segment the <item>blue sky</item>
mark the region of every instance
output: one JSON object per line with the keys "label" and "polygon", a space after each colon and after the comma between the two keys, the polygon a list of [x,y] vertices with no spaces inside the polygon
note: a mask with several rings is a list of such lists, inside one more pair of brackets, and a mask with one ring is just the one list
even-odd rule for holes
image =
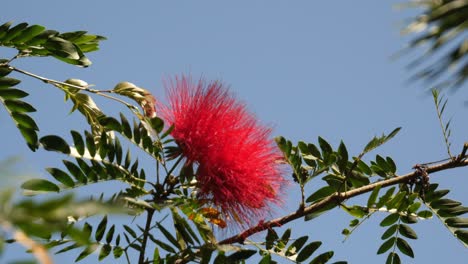
{"label": "blue sky", "polygon": [[[1,23],[9,21],[37,24],[61,31],[85,30],[109,38],[101,46],[101,50],[89,55],[94,64],[89,68],[81,69],[47,58],[18,60],[15,65],[29,71],[57,80],[79,78],[96,85],[96,89],[110,89],[120,81],[130,81],[153,92],[159,98],[164,98],[162,79],[182,73],[190,73],[193,77],[203,76],[207,79],[220,79],[230,85],[232,91],[264,122],[273,126],[275,135],[282,135],[294,141],[316,142],[318,136],[322,136],[336,147],[342,139],[347,145],[350,154],[357,155],[371,138],[400,126],[402,130],[397,137],[385,146],[370,154],[368,158],[373,158],[377,153],[394,158],[400,174],[410,172],[412,165],[445,158],[446,152],[432,100],[421,83],[407,83],[410,72],[405,67],[413,55],[394,61],[389,58],[406,45],[408,39],[399,33],[406,19],[416,13],[411,10],[397,10],[393,7],[401,1],[213,1],[60,1],[56,0],[32,1],[15,0],[2,3]],[[383,263],[387,255],[374,255],[381,243],[380,237],[384,230],[377,225],[385,215],[374,217],[343,244],[341,231],[352,218],[338,209],[312,222],[294,221],[293,237],[308,234],[312,240],[324,241],[323,249],[335,249],[335,260],[347,260],[351,263]],[[81,131],[87,127],[80,115],[68,115],[71,104],[64,104],[61,92],[38,81],[21,77],[23,81],[19,86],[31,94],[29,100],[39,111],[34,115],[41,129],[41,135],[56,134],[68,137],[69,128]],[[468,256],[466,248],[452,237],[436,218],[414,226],[421,238],[411,242],[416,255],[415,263],[439,263],[450,259],[450,263],[462,263]],[[30,153],[6,112],[0,109],[3,139],[0,160],[13,156],[20,156],[23,174],[17,176],[21,181],[24,175],[46,176],[44,167],[59,166],[62,156],[41,151]],[[452,118],[452,140],[453,152],[457,153],[467,139],[468,125],[462,117],[468,109],[462,105],[468,97],[467,91],[462,90],[450,95],[447,116]],[[431,177],[431,181],[440,183],[441,187],[452,188],[450,197],[468,204],[468,198],[464,189],[466,168],[439,173]],[[279,216],[293,210],[298,204],[298,190],[291,185],[286,206],[274,214]],[[106,113],[126,112],[123,107],[101,99],[95,99]],[[308,187],[309,194],[323,184],[318,179]],[[0,49],[0,57],[12,56],[9,50]],[[98,257],[90,256],[81,263],[94,263]],[[7,255],[23,251],[17,247],[11,247]],[[92,187],[81,192],[89,195],[99,189]],[[57,262],[62,263],[70,256],[55,256]]]}

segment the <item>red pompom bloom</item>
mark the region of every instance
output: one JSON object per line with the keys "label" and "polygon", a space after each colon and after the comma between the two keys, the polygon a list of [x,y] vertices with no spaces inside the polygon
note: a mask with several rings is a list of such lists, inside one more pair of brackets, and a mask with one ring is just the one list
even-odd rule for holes
{"label": "red pompom bloom", "polygon": [[280,203],[279,197],[281,188],[285,182],[278,164],[278,160],[281,156],[278,149],[270,137],[271,129],[260,124],[252,114],[247,111],[245,105],[237,101],[220,82],[214,81],[207,84],[202,80],[197,83],[193,83],[190,78],[182,77],[174,80],[167,86],[169,105],[163,109],[161,115],[174,128],[171,134],[180,147],[187,161],[198,165],[196,176],[198,181],[199,197],[211,201],[226,216],[243,224],[251,224],[266,215],[272,203]]}

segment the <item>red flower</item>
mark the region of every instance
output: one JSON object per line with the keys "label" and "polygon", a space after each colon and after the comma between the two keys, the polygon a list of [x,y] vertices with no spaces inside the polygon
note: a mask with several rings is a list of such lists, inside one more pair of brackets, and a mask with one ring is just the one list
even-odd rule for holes
{"label": "red flower", "polygon": [[190,78],[182,76],[171,81],[167,86],[169,105],[161,110],[161,115],[170,125],[174,125],[174,129],[171,134],[181,148],[184,156],[189,163],[194,163],[198,165],[196,176],[198,181],[199,197],[211,201],[226,216],[242,224],[251,224],[263,217],[268,213],[271,204],[281,203],[279,197],[281,188],[285,182],[277,161],[281,156],[278,149],[270,137],[271,129],[260,124],[254,116],[246,110],[246,106],[238,101],[231,95],[223,84],[217,81],[206,83],[202,80],[195,84]]}

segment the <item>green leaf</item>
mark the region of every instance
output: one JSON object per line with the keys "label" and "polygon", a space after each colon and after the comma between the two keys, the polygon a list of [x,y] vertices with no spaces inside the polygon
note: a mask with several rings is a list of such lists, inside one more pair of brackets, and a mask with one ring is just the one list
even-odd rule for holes
{"label": "green leaf", "polygon": [[155,247],[153,255],[153,264],[159,264],[160,262],[160,256],[159,249],[156,247]]}
{"label": "green leaf", "polygon": [[401,127],[399,127],[395,129],[387,136],[384,134],[380,137],[374,137],[365,147],[363,151],[363,154],[367,153],[378,147],[382,145],[391,139],[400,131]]}
{"label": "green leaf", "polygon": [[299,253],[296,258],[296,261],[299,262],[305,261],[308,258],[321,246],[322,242],[318,241],[314,241],[306,245]]}
{"label": "green leaf", "polygon": [[417,235],[415,231],[409,226],[405,224],[401,224],[399,227],[399,233],[404,236],[411,239],[417,239]]}
{"label": "green leaf", "polygon": [[328,155],[332,153],[333,151],[333,150],[331,146],[326,140],[321,137],[318,137],[318,139],[319,145],[324,155]]}
{"label": "green leaf", "polygon": [[398,254],[394,252],[390,252],[387,258],[386,263],[387,264],[401,264],[401,262],[400,258]]}
{"label": "green leaf", "polygon": [[132,132],[130,124],[125,116],[121,113],[120,114],[121,121],[122,127],[122,131],[125,136],[126,137],[131,139],[132,137]]}
{"label": "green leaf", "polygon": [[100,124],[105,127],[108,131],[116,131],[120,133],[122,130],[121,124],[120,124],[118,120],[112,117],[103,117],[99,119]]}
{"label": "green leaf", "polygon": [[339,159],[337,162],[338,168],[339,166],[340,171],[344,172],[346,169],[348,162],[348,152],[345,145],[343,141],[341,141],[337,151],[339,155]]}
{"label": "green leaf", "polygon": [[468,207],[462,206],[456,206],[456,207],[441,209],[437,211],[437,214],[441,217],[453,217],[458,216],[463,214],[468,213]]}
{"label": "green leaf", "polygon": [[70,130],[73,139],[74,145],[78,153],[82,156],[83,156],[85,152],[85,148],[83,139],[80,134],[76,131],[72,130],[71,132]]}
{"label": "green leaf", "polygon": [[61,170],[56,168],[46,168],[47,171],[58,181],[68,187],[73,188],[75,185],[74,181],[72,179],[68,174]]}
{"label": "green leaf", "polygon": [[367,207],[370,208],[374,205],[378,196],[379,192],[381,188],[381,185],[380,185],[373,189],[373,190],[367,202]]}
{"label": "green leaf", "polygon": [[433,214],[431,211],[425,210],[423,211],[421,211],[417,213],[418,217],[420,217],[426,219],[432,218]]}
{"label": "green leaf", "polygon": [[305,216],[305,221],[309,221],[332,209],[336,207],[337,205],[333,203],[329,203],[329,204],[320,209],[313,213],[311,213]]}
{"label": "green leaf", "polygon": [[168,240],[170,242],[175,246],[180,249],[180,245],[170,232],[160,224],[158,222],[157,225],[158,228]]}
{"label": "green leaf", "polygon": [[260,261],[259,264],[270,264],[272,263],[272,259],[270,254],[266,254]]}
{"label": "green leaf", "polygon": [[86,146],[89,152],[91,157],[94,157],[96,154],[96,145],[95,143],[93,134],[92,134],[87,131],[85,131],[85,136]]}
{"label": "green leaf", "polygon": [[465,247],[468,247],[468,230],[458,230],[454,232],[454,233],[459,240],[462,241],[465,245]]}
{"label": "green leaf", "polygon": [[380,208],[386,204],[389,199],[390,199],[393,194],[394,190],[395,192],[396,187],[392,187],[388,189],[384,195],[380,197],[378,202],[376,206],[378,207],[376,208]]}
{"label": "green leaf", "polygon": [[273,246],[275,241],[279,238],[276,232],[272,229],[268,229],[267,234],[265,239],[266,243],[265,248],[268,250],[272,249]]}
{"label": "green leaf", "polygon": [[306,201],[308,203],[314,203],[319,201],[332,194],[336,192],[334,188],[330,186],[326,186],[321,188],[307,198]]}
{"label": "green leaf", "polygon": [[110,229],[108,231],[106,236],[106,240],[107,244],[110,244],[112,241],[115,229],[115,225],[112,225]]}
{"label": "green leaf", "polygon": [[399,208],[402,202],[406,195],[406,193],[405,191],[401,191],[397,193],[391,200],[386,203],[388,209]]}
{"label": "green leaf", "polygon": [[33,25],[31,26],[30,26],[21,32],[21,34],[20,34],[13,39],[12,40],[13,43],[24,43],[30,40],[45,30],[45,27],[38,25]]}
{"label": "green leaf", "polygon": [[99,224],[96,230],[95,237],[96,241],[101,241],[101,238],[102,240],[104,234],[107,227],[107,215],[103,217],[103,218]]}
{"label": "green leaf", "polygon": [[159,240],[154,240],[155,244],[162,248],[164,250],[168,252],[175,253],[176,253],[176,250],[174,248],[167,244]]}
{"label": "green leaf", "polygon": [[37,134],[35,131],[35,130],[22,127],[18,127],[23,137],[26,141],[28,145],[29,148],[33,151],[35,151],[38,147],[38,141]]}
{"label": "green leaf", "polygon": [[420,202],[416,202],[414,203],[410,206],[408,208],[408,213],[414,213],[420,208],[421,204]]}
{"label": "green leaf", "polygon": [[[29,94],[21,90],[12,88],[8,88],[10,89],[0,89],[0,97],[4,99],[5,100],[12,99],[16,99],[23,98],[29,95]],[[0,71],[1,71],[1,67],[0,66]],[[1,72],[0,73],[1,76]]]}
{"label": "green leaf", "polygon": [[75,262],[77,262],[85,258],[95,251],[96,249],[96,247],[90,246],[88,247],[86,247],[79,255],[75,260]]}
{"label": "green leaf", "polygon": [[247,249],[245,250],[241,250],[237,252],[236,252],[231,255],[227,257],[227,261],[231,261],[235,262],[248,259],[249,258],[257,252],[256,250],[251,250]]}
{"label": "green leaf", "polygon": [[37,125],[35,121],[32,118],[25,114],[17,112],[11,112],[11,115],[13,119],[17,122],[18,126],[29,129],[36,130],[36,131],[39,130]]}
{"label": "green leaf", "polygon": [[311,264],[323,264],[325,263],[333,257],[334,253],[333,251],[330,251],[323,253],[313,259],[310,263]]}
{"label": "green leaf", "polygon": [[0,42],[1,44],[2,40],[8,31],[8,30],[13,23],[14,22],[10,21],[5,23],[0,26]]}
{"label": "green leaf", "polygon": [[447,190],[437,190],[437,191],[430,192],[432,191],[427,192],[425,198],[427,202],[431,202],[432,201],[437,200],[443,197],[451,191]]}
{"label": "green leaf", "polygon": [[101,248],[98,259],[100,260],[98,261],[101,261],[107,257],[110,253],[112,251],[112,247],[108,244],[104,244]]}
{"label": "green leaf", "polygon": [[122,226],[124,227],[125,231],[129,234],[134,238],[138,237],[137,236],[137,235],[134,230],[127,225]]}
{"label": "green leaf", "polygon": [[396,232],[399,227],[399,225],[397,224],[395,224],[393,225],[386,230],[381,237],[382,240],[388,239],[390,237]]}
{"label": "green leaf", "polygon": [[83,173],[79,167],[75,164],[67,160],[64,160],[62,161],[66,167],[75,179],[80,183],[85,184],[88,182],[87,178]]}
{"label": "green leaf", "polygon": [[389,250],[391,248],[392,248],[396,241],[396,237],[391,237],[391,238],[384,242],[379,248],[377,252],[377,254],[382,254]]}
{"label": "green leaf", "polygon": [[65,140],[58,136],[52,135],[48,135],[50,136],[45,136],[40,139],[39,141],[46,150],[51,151],[55,151],[60,152],[66,154],[70,154],[70,148],[66,141]]}
{"label": "green leaf", "polygon": [[121,257],[124,252],[124,250],[119,246],[115,247],[114,246],[113,253],[115,259],[116,257],[116,259]]}
{"label": "green leaf", "polygon": [[404,240],[401,238],[397,238],[396,243],[399,250],[404,254],[412,258],[414,258],[414,254],[412,249],[410,245]]}
{"label": "green leaf", "polygon": [[468,228],[468,218],[464,218],[454,217],[453,218],[449,218],[445,220],[445,222],[448,226],[452,227],[461,228]]}
{"label": "green leaf", "polygon": [[288,248],[286,251],[285,255],[287,256],[291,256],[299,252],[304,245],[308,239],[308,236],[302,236],[294,241]]}
{"label": "green leaf", "polygon": [[436,209],[442,209],[455,207],[461,205],[461,203],[460,202],[449,199],[438,199],[440,200],[436,200],[430,203],[430,206]]}
{"label": "green leaf", "polygon": [[356,205],[351,207],[347,207],[347,206],[343,204],[341,207],[342,209],[351,215],[357,218],[363,218],[364,216],[368,214],[367,210],[368,209],[360,206],[358,206]]}
{"label": "green leaf", "polygon": [[21,81],[17,79],[5,77],[1,77],[0,80],[0,89],[3,89],[12,87],[20,83]]}
{"label": "green leaf", "polygon": [[389,226],[395,223],[399,218],[399,214],[398,213],[395,213],[391,214],[386,217],[381,221],[380,226],[385,227],[385,226]]}
{"label": "green leaf", "polygon": [[281,239],[279,239],[285,243],[283,244],[287,244],[289,241],[291,233],[291,229],[289,228],[286,230],[285,231],[281,237]]}
{"label": "green leaf", "polygon": [[9,29],[5,36],[1,41],[1,42],[5,43],[9,42],[14,38],[20,34],[28,25],[27,23],[21,23]]}
{"label": "green leaf", "polygon": [[56,192],[60,192],[60,188],[55,184],[49,181],[42,179],[32,179],[23,183],[21,186],[22,189],[33,191]]}
{"label": "green leaf", "polygon": [[[34,107],[27,103],[23,101],[19,100],[11,99],[7,99],[9,100],[4,100],[4,103],[7,108],[12,112],[19,112],[23,113],[28,112],[35,112],[36,110]],[[7,91],[13,90],[15,89],[4,89]]]}

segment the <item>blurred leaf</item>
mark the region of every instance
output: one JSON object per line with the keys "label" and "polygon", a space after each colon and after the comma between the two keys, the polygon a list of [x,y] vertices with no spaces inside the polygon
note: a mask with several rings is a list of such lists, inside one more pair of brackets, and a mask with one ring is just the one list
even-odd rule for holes
{"label": "blurred leaf", "polygon": [[55,184],[49,181],[42,179],[32,179],[25,182],[21,185],[21,188],[26,190],[35,191],[55,192],[59,192],[60,191],[59,187]]}
{"label": "blurred leaf", "polygon": [[101,248],[99,255],[98,260],[101,261],[107,257],[111,252],[112,251],[112,247],[108,244],[104,244]]}

